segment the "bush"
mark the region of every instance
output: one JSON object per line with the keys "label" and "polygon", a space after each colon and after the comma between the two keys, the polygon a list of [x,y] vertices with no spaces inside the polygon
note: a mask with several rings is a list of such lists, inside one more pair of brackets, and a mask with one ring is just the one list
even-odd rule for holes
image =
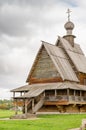
{"label": "bush", "polygon": [[0,109],[8,110],[12,108],[13,107],[12,100],[8,100],[4,99],[5,100],[0,100]]}

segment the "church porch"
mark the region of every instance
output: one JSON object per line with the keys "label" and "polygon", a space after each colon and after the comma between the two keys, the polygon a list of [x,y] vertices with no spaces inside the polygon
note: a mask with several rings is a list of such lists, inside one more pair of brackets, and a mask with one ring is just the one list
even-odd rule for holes
{"label": "church porch", "polygon": [[[21,107],[23,107],[23,112],[26,113],[35,113],[40,110],[43,106],[64,106],[68,107],[68,105],[75,105],[82,106],[86,105],[86,86],[77,84],[75,83],[63,82],[65,83],[52,83],[40,84],[36,84],[28,85],[26,89],[26,91],[20,88],[21,89],[17,89],[12,91],[14,96],[13,97],[15,108],[15,113],[17,113],[16,111],[19,104],[19,102],[23,102],[21,103]],[[18,97],[16,93],[20,93]]]}

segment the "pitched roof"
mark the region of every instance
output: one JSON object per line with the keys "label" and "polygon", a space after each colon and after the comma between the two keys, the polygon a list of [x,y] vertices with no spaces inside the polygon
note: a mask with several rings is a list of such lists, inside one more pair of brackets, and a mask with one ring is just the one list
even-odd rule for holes
{"label": "pitched roof", "polygon": [[63,47],[69,56],[72,61],[79,72],[86,73],[86,58],[83,53],[79,45],[76,44],[75,43],[73,48],[68,41],[63,38],[60,37],[60,41],[61,41]]}
{"label": "pitched roof", "polygon": [[11,92],[21,92],[28,91],[30,89],[29,86],[30,85],[26,85],[19,87],[15,89],[12,89]]}
{"label": "pitched roof", "polygon": [[26,93],[21,97],[18,98],[26,98],[24,97],[28,98],[35,97],[41,94],[43,91],[48,90],[53,90],[57,89],[57,90],[62,89],[66,89],[70,88],[68,89],[79,90],[86,91],[86,86],[84,85],[80,85],[76,83],[66,82],[61,82],[57,83],[52,83],[38,84],[28,85],[29,91]]}
{"label": "pitched roof", "polygon": [[62,49],[63,48],[60,48],[56,46],[49,44],[45,42],[43,42],[43,46],[44,45],[46,49],[54,64],[61,76],[63,80],[67,80],[79,82],[79,81],[75,73],[70,64],[66,55]]}
{"label": "pitched roof", "polygon": [[60,37],[58,37],[61,42],[63,47],[65,50],[69,50],[76,53],[84,55],[83,51],[81,49],[79,44],[74,43],[74,47],[71,46],[71,45],[66,39],[59,36]]}
{"label": "pitched roof", "polygon": [[79,72],[86,73],[86,57],[85,56],[71,51],[67,50],[68,53],[71,59]]}
{"label": "pitched roof", "polygon": [[[46,42],[42,41],[42,45],[39,51],[37,57],[39,54],[39,53],[42,48],[42,46],[44,46],[47,52],[55,66],[57,70],[61,76],[62,79],[64,80],[68,80],[72,81],[79,82],[79,81],[73,69],[72,68],[70,63],[69,62],[67,57],[62,48],[60,48],[57,46],[50,44]],[[34,63],[27,79],[28,82],[29,80],[29,79],[31,75],[33,68],[34,65],[35,67],[35,62]],[[36,62],[37,56],[36,59],[35,60]]]}

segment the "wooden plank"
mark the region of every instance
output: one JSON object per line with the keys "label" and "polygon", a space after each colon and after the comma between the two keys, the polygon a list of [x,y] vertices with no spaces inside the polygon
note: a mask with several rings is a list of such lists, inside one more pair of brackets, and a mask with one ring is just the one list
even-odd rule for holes
{"label": "wooden plank", "polygon": [[68,105],[68,102],[66,101],[46,101],[45,100],[44,105]]}
{"label": "wooden plank", "polygon": [[75,104],[82,105],[86,105],[86,102],[78,102],[72,101],[73,102],[63,101],[53,102],[55,101],[51,102],[52,101],[46,101],[45,100],[44,105],[64,105]]}
{"label": "wooden plank", "polygon": [[62,78],[58,77],[56,78],[43,78],[45,79],[39,78],[41,79],[35,78],[31,78],[30,80],[30,84],[41,83],[48,83],[59,82],[63,82]]}

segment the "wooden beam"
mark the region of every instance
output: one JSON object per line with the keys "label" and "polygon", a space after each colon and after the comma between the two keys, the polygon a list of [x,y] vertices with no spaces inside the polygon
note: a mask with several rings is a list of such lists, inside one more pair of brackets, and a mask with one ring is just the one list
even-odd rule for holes
{"label": "wooden beam", "polygon": [[52,78],[54,77],[50,78],[36,78],[38,77],[35,78],[31,77],[30,80],[30,84],[41,83],[48,83],[59,82],[63,82],[62,78],[60,77],[56,77]]}
{"label": "wooden beam", "polygon": [[44,105],[50,105],[48,106],[53,105],[68,105],[68,101],[54,101],[56,102],[50,101],[46,101],[45,100]]}

